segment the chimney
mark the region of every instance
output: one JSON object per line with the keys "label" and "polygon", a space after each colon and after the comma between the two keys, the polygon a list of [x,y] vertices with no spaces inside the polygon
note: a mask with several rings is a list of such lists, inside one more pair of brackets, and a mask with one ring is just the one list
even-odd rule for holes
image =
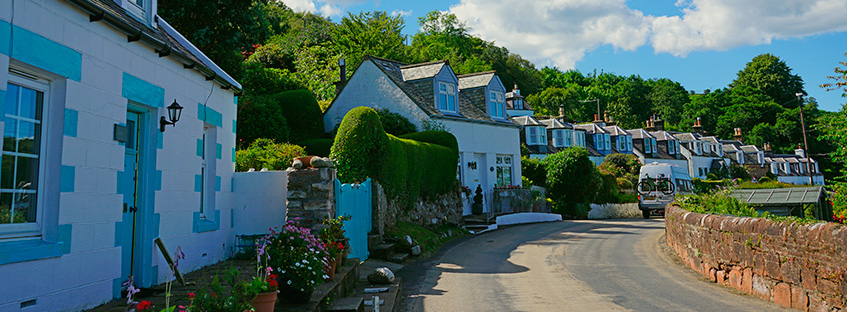
{"label": "chimney", "polygon": [[334,83],[336,87],[335,91],[335,95],[338,96],[346,85],[347,82],[346,77],[346,63],[345,59],[341,58],[343,59],[339,59],[338,63],[339,67],[339,81]]}
{"label": "chimney", "polygon": [[796,150],[795,151],[795,155],[796,155],[802,158],[806,158],[805,154],[805,150],[803,148],[802,144],[798,144],[798,146]]}
{"label": "chimney", "polygon": [[663,131],[664,129],[664,120],[660,120],[662,119],[660,117],[656,117],[654,121],[653,120],[653,125],[657,132],[658,131]]}
{"label": "chimney", "polygon": [[593,123],[597,124],[601,127],[604,127],[605,125],[605,121],[601,119],[599,114],[595,114]]}
{"label": "chimney", "polygon": [[654,123],[653,121],[654,117],[652,115],[650,119],[646,121],[646,125],[645,130],[649,132],[655,131]]}
{"label": "chimney", "polygon": [[515,83],[513,89],[513,93],[516,95],[520,95],[520,91],[518,87],[517,83]]}
{"label": "chimney", "polygon": [[611,126],[617,125],[616,124],[616,122],[615,122],[613,117],[607,113],[605,115],[605,119],[606,125]]}
{"label": "chimney", "polygon": [[763,147],[765,156],[770,157],[773,155],[773,154],[770,143],[764,143],[764,145]]}
{"label": "chimney", "polygon": [[701,121],[700,117],[697,117],[697,118],[694,125],[692,127],[692,132],[696,133],[697,134],[704,135],[704,132],[702,128]]}
{"label": "chimney", "polygon": [[742,132],[740,128],[734,128],[734,138],[736,141],[743,142],[743,137]]}
{"label": "chimney", "polygon": [[559,118],[564,118],[564,109],[563,105],[560,105],[558,108],[558,112]]}

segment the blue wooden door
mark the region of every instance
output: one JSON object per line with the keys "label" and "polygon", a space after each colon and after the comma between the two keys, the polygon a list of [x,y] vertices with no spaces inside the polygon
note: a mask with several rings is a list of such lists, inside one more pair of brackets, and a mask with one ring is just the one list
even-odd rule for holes
{"label": "blue wooden door", "polygon": [[358,258],[362,261],[368,259],[368,254],[367,237],[372,227],[371,185],[370,178],[360,184],[342,184],[336,178],[335,183],[336,216],[350,215],[352,219],[345,222],[343,227],[349,240],[351,249],[349,257],[354,258]]}
{"label": "blue wooden door", "polygon": [[[125,153],[124,170],[118,173],[118,191],[122,196],[123,200],[122,209],[122,220],[117,227],[119,240],[118,245],[122,247],[122,263],[121,268],[122,277],[133,276],[139,276],[140,269],[136,260],[139,253],[138,242],[142,218],[138,212],[139,206],[139,177],[140,149],[142,120],[141,114],[128,110],[126,123],[127,131],[127,140],[125,144]],[[138,287],[140,280],[136,278]]]}

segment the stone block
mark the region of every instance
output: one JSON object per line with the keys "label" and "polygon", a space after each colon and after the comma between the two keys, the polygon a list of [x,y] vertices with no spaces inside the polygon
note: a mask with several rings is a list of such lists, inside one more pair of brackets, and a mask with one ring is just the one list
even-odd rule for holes
{"label": "stone block", "polygon": [[722,270],[720,270],[716,272],[716,279],[717,283],[721,284],[725,283],[726,277],[726,272]]}
{"label": "stone block", "polygon": [[776,303],[785,307],[791,307],[791,290],[789,285],[785,283],[777,283],[773,290],[773,301]]}
{"label": "stone block", "polygon": [[824,294],[831,295],[835,295],[837,291],[837,285],[833,282],[829,280],[821,278],[817,280],[817,287],[816,289],[820,292]]}
{"label": "stone block", "polygon": [[808,307],[808,311],[819,312],[826,312],[830,311],[830,310],[827,303],[818,296],[814,295],[808,295],[808,301],[809,299]]}
{"label": "stone block", "polygon": [[286,206],[289,210],[294,209],[301,208],[302,206],[302,201],[298,200],[289,200],[288,202],[287,200]]}
{"label": "stone block", "polygon": [[752,278],[752,294],[761,299],[766,300],[771,300],[771,289],[768,280],[763,277],[759,275],[754,274]]}
{"label": "stone block", "polygon": [[808,267],[812,264],[810,264],[800,266],[801,276],[801,283],[800,283],[803,288],[811,290],[816,289],[816,278],[815,269]]}
{"label": "stone block", "polygon": [[800,284],[801,281],[800,270],[796,261],[790,260],[783,263],[780,267],[780,271],[782,275],[782,280],[790,283],[796,285]]}
{"label": "stone block", "polygon": [[717,279],[716,275],[717,271],[715,268],[711,268],[709,271],[708,277],[712,282],[716,282],[717,280]]}
{"label": "stone block", "polygon": [[765,275],[774,279],[781,279],[780,263],[778,255],[770,253],[764,254],[765,270]]}
{"label": "stone block", "polygon": [[319,182],[321,183],[315,183],[311,184],[311,190],[314,192],[327,192],[331,190],[333,185],[333,183],[323,182]]}
{"label": "stone block", "polygon": [[748,294],[752,294],[752,269],[750,268],[744,268],[742,272],[741,286],[741,290]]}
{"label": "stone block", "polygon": [[733,268],[729,273],[727,278],[729,285],[730,286],[737,289],[742,290],[742,273],[740,269],[738,268]]}
{"label": "stone block", "polygon": [[307,194],[305,191],[297,190],[293,190],[289,189],[288,198],[289,199],[303,199],[307,198]]}
{"label": "stone block", "polygon": [[794,285],[791,289],[791,308],[803,310],[807,309],[809,303],[808,296],[805,290]]}

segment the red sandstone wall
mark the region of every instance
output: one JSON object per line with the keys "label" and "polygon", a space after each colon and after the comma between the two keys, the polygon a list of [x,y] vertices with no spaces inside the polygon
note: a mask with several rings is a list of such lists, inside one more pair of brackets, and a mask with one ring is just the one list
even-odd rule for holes
{"label": "red sandstone wall", "polygon": [[847,251],[847,226],[834,223],[823,223],[811,225],[786,225],[765,219],[710,215],[689,212],[676,206],[669,206],[665,215],[667,243],[683,260],[686,265],[701,273],[712,281],[730,286],[763,299],[773,301],[781,305],[802,310],[819,311],[844,310],[847,306]]}

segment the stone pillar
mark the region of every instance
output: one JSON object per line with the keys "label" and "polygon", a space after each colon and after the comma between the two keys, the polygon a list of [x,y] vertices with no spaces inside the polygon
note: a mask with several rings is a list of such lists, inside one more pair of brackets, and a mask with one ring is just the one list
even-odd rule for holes
{"label": "stone pillar", "polygon": [[321,223],[325,217],[335,218],[335,189],[336,169],[332,168],[312,168],[298,169],[288,168],[288,189],[286,222],[289,220],[296,220],[301,226],[311,228],[314,233],[325,227]]}

